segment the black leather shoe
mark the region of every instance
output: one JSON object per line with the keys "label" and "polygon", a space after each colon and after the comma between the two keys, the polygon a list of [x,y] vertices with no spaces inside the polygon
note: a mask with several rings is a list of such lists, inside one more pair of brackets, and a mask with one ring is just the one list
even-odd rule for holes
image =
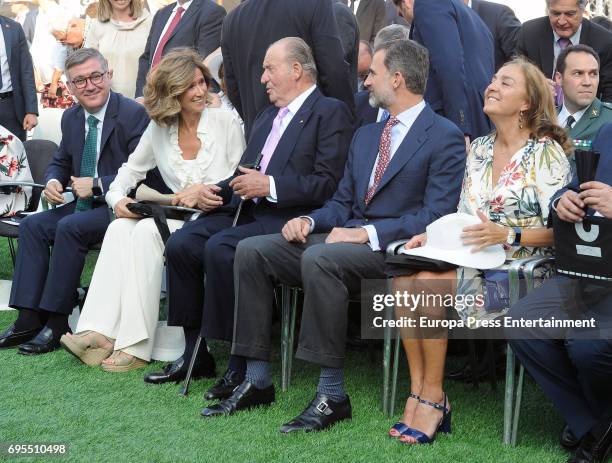
{"label": "black leather shoe", "polygon": [[608,419],[599,423],[580,440],[580,443],[572,457],[568,461],[568,463],[607,463],[612,453],[612,420]]}
{"label": "black leather shoe", "polygon": [[238,386],[228,398],[223,400],[217,404],[202,409],[201,416],[208,417],[230,415],[239,410],[249,409],[254,407],[272,404],[275,400],[275,389],[273,384],[263,389],[259,389],[249,382],[245,380]]}
{"label": "black leather shoe", "polygon": [[325,395],[318,392],[314,399],[302,413],[289,422],[280,427],[280,433],[288,433],[298,431],[303,431],[307,432],[324,430],[330,427],[336,423],[343,420],[350,420],[352,417],[352,409],[349,397],[339,402],[334,402]]}
{"label": "black leather shoe", "polygon": [[560,440],[560,445],[565,449],[569,451],[574,451],[578,446],[580,442],[573,434],[567,424],[566,424],[563,429],[561,433]]}
{"label": "black leather shoe", "polygon": [[15,324],[11,324],[0,336],[0,348],[5,348],[14,347],[31,340],[40,332],[41,328],[39,327],[33,330],[17,331],[15,329]]}
{"label": "black leather shoe", "polygon": [[205,393],[204,400],[208,400],[208,401],[225,399],[230,397],[235,388],[241,384],[244,380],[244,374],[236,372],[237,371],[227,369],[223,376]]}
{"label": "black leather shoe", "polygon": [[457,381],[463,381],[469,378],[471,379],[472,375],[471,371],[472,371],[470,364],[466,362],[466,363],[462,365],[456,369],[447,371],[445,374],[445,378],[450,380]]}
{"label": "black leather shoe", "polygon": [[[151,384],[163,384],[169,382],[174,382],[178,383],[186,378],[189,364],[182,356],[175,361],[164,366],[163,370],[149,373],[144,376],[144,382]],[[216,367],[214,358],[209,354],[200,354],[198,362],[194,366],[192,373],[192,379],[205,378],[212,378],[216,377]]]}
{"label": "black leather shoe", "polygon": [[43,327],[35,337],[28,342],[19,345],[18,353],[25,355],[35,355],[42,354],[54,351],[60,347],[60,336],[54,336],[53,330],[48,327]]}

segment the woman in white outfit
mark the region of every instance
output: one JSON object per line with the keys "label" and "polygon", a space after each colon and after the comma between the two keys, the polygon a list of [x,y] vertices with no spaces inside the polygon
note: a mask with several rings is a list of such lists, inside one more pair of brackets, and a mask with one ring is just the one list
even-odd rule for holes
{"label": "woman in white outfit", "polygon": [[[165,183],[175,194],[175,204],[194,208],[199,193],[205,184],[214,184],[232,175],[243,153],[245,142],[239,122],[230,111],[216,108],[207,108],[208,87],[211,77],[200,56],[192,50],[183,48],[168,53],[148,78],[144,93],[146,108],[152,120],[143,134],[137,147],[120,170],[105,197],[118,218],[111,223],[106,234],[75,335],[63,335],[61,342],[65,348],[88,365],[101,365],[105,371],[125,371],[144,366],[150,360],[158,318],[164,245],[152,218],[141,219],[129,211],[125,205],[134,201],[125,195],[146,177],[147,171],[157,167]],[[184,221],[168,220],[168,227],[172,233],[183,225]]]}

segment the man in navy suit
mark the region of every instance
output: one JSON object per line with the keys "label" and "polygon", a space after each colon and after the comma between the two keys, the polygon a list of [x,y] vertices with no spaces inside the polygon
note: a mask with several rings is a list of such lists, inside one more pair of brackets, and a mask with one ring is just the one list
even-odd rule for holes
{"label": "man in navy suit", "polygon": [[[612,450],[612,400],[610,393],[612,378],[612,286],[610,282],[594,282],[557,275],[529,294],[510,309],[508,315],[516,319],[536,320],[541,319],[589,319],[593,317],[597,322],[597,328],[592,330],[575,328],[571,329],[555,328],[506,329],[512,348],[527,370],[551,400],[567,424],[561,435],[561,445],[574,453],[569,462],[573,463],[606,462]],[[600,160],[594,181],[579,185],[576,175],[569,187],[559,191],[551,202],[560,219],[572,223],[582,221],[587,209],[612,220],[612,123],[602,126],[593,143],[593,150],[600,152]],[[585,305],[581,314],[571,313],[576,301]]]}
{"label": "man in navy suit", "polygon": [[518,37],[521,27],[521,23],[517,18],[513,10],[508,6],[499,3],[483,0],[464,0],[465,3],[473,9],[487,26],[493,37],[495,48],[495,70],[499,69],[502,65],[513,57],[516,51]]}
{"label": "man in navy suit", "polygon": [[431,64],[425,99],[434,111],[454,122],[464,133],[467,141],[489,133],[493,127],[483,111],[484,92],[494,73],[494,49],[493,38],[487,27],[477,15],[460,0],[394,0],[398,6],[401,14],[412,22],[412,38],[427,48],[429,52]]}
{"label": "man in navy suit", "polygon": [[462,132],[449,121],[435,114],[423,99],[429,65],[426,49],[411,40],[404,40],[383,44],[376,50],[366,84],[375,102],[391,114],[387,121],[360,127],[353,139],[343,177],[333,198],[321,208],[288,221],[279,234],[244,239],[237,248],[235,262],[236,302],[232,355],[247,358],[246,379],[229,398],[201,411],[204,416],[228,415],[238,410],[271,403],[276,399],[269,368],[274,287],[280,283],[303,287],[304,301],[297,357],[322,366],[316,397],[299,416],[281,427],[281,432],[322,430],[341,420],[350,419],[352,414],[350,402],[343,388],[343,369],[349,296],[359,294],[362,279],[385,279],[385,249],[392,241],[422,233],[426,226],[438,218],[456,210],[465,164],[465,146]]}
{"label": "man in navy suit", "polygon": [[[234,306],[233,260],[237,243],[246,237],[279,232],[286,221],[323,205],[333,194],[341,176],[353,131],[351,114],[346,105],[336,99],[325,97],[317,87],[317,69],[311,50],[302,38],[292,37],[279,40],[269,48],[263,63],[262,81],[273,105],[262,112],[254,124],[252,134],[241,162],[242,166],[254,163],[259,155],[263,154],[260,171],[240,167],[240,174],[208,189],[201,198],[200,207],[209,213],[204,217],[188,224],[171,236],[166,245],[169,309],[169,324],[184,327],[187,345],[182,358],[166,367],[164,372],[148,374],[145,382],[160,383],[184,378],[198,336],[228,341],[232,340]],[[245,361],[231,359],[228,370],[218,384],[209,391],[208,398],[226,397],[244,379]],[[214,376],[214,360],[201,346],[193,376]],[[240,212],[236,227],[231,226],[240,207]]]}
{"label": "man in navy suit", "polygon": [[161,9],[155,14],[143,53],[139,59],[135,97],[141,97],[145,83],[147,74],[167,52],[174,48],[181,47],[189,47],[195,49],[202,57],[206,57],[220,46],[222,22],[226,14],[225,9],[210,0],[180,0]]}
{"label": "man in navy suit", "polygon": [[[110,220],[109,211],[104,201],[94,202],[108,189],[118,170],[137,145],[150,120],[141,105],[110,90],[112,74],[105,58],[96,50],[84,47],[70,55],[65,65],[69,88],[80,104],[65,111],[61,120],[62,138],[59,148],[47,169],[45,196],[50,203],[60,206],[48,211],[28,216],[19,226],[19,245],[9,305],[19,310],[18,319],[0,337],[0,347],[19,346],[19,353],[36,354],[52,351],[58,347],[60,336],[68,331],[67,319],[77,302],[77,292],[86,254],[90,247],[102,241]],[[66,204],[62,192],[69,185],[77,200]]]}
{"label": "man in navy suit", "polygon": [[341,100],[353,111],[354,106],[351,82],[356,79],[357,75],[350,75],[350,66],[345,61],[338,30],[330,0],[311,0],[307,1],[291,0],[258,0],[243,2],[229,14],[223,24],[222,43],[225,77],[228,97],[244,121],[246,134],[248,140],[254,122],[259,112],[269,104],[265,88],[260,84],[261,66],[265,53],[270,44],[284,37],[294,36],[302,38],[311,47],[318,70],[318,84],[323,94]]}
{"label": "man in navy suit", "polygon": [[25,142],[26,132],[37,125],[37,118],[38,112],[32,61],[24,31],[19,23],[0,15],[0,124]]}

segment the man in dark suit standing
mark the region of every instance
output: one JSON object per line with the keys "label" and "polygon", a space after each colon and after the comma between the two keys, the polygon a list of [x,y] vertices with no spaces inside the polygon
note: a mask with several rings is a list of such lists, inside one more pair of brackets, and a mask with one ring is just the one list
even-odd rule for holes
{"label": "man in dark suit standing", "polygon": [[26,132],[37,125],[38,111],[32,60],[23,30],[19,23],[0,15],[0,124],[25,142]]}
{"label": "man in dark suit standing", "polygon": [[465,4],[473,9],[487,26],[493,36],[495,49],[495,70],[499,69],[503,64],[511,59],[515,53],[518,36],[521,28],[521,24],[510,7],[494,2],[483,0],[464,0]]}
{"label": "man in dark suit standing", "polygon": [[435,114],[423,99],[429,65],[426,49],[412,41],[395,41],[377,48],[366,84],[376,102],[391,114],[387,121],[359,128],[353,139],[343,177],[334,196],[321,208],[290,221],[282,228],[282,234],[253,237],[242,241],[238,247],[235,260],[236,306],[232,354],[247,357],[246,379],[227,399],[202,411],[203,416],[229,415],[238,410],[271,403],[276,399],[269,366],[274,288],[279,283],[303,287],[304,301],[297,358],[321,365],[321,373],[315,398],[301,414],[280,428],[282,433],[322,430],[352,416],[351,404],[343,386],[343,367],[345,352],[348,301],[350,297],[359,294],[362,279],[385,279],[385,249],[392,241],[422,233],[427,225],[440,217],[456,210],[465,164],[465,146],[462,132],[449,121]]}
{"label": "man in dark suit standing", "polygon": [[333,13],[331,2],[327,0],[300,1],[296,0],[259,0],[245,2],[229,13],[223,25],[222,44],[225,77],[228,97],[243,119],[248,140],[253,123],[259,111],[270,104],[264,86],[260,83],[261,67],[267,47],[281,38],[293,36],[302,38],[312,49],[319,74],[319,84],[322,92],[327,96],[336,98],[344,102],[352,112],[354,108],[353,95],[350,82],[358,77],[349,74],[349,67],[344,61],[344,55]]}
{"label": "man in dark suit standing", "polygon": [[384,0],[348,0],[349,7],[356,17],[359,25],[360,36],[360,40],[365,40],[372,43],[380,29],[386,26],[386,8]]}
{"label": "man in dark suit standing", "polygon": [[[228,341],[232,340],[234,305],[233,261],[237,243],[246,237],[279,232],[286,221],[324,204],[332,195],[341,176],[353,131],[351,114],[346,105],[336,99],[325,97],[317,87],[317,69],[311,50],[301,38],[291,37],[282,39],[269,47],[264,60],[262,80],[273,105],[263,110],[256,120],[241,165],[253,164],[261,154],[260,170],[239,168],[241,174],[209,188],[201,198],[200,207],[209,213],[204,217],[188,224],[170,236],[166,246],[166,258],[168,281],[169,324],[185,328],[186,346],[183,357],[165,368],[164,372],[147,374],[145,382],[160,383],[184,378],[198,336]],[[229,367],[223,377],[207,394],[208,399],[226,398],[244,378],[245,360],[230,358]],[[194,372],[194,377],[214,375],[214,361],[204,346],[200,348]],[[235,215],[239,215],[236,226],[232,227]]]}
{"label": "man in dark suit standing", "polygon": [[[88,248],[102,241],[110,220],[109,211],[104,201],[94,202],[108,189],[118,170],[137,145],[150,120],[141,105],[110,90],[112,74],[105,58],[96,50],[84,47],[70,55],[65,66],[69,89],[80,103],[64,112],[61,120],[62,138],[59,148],[47,170],[45,196],[50,203],[61,207],[28,216],[19,226],[19,244],[9,305],[19,310],[18,319],[0,337],[0,348],[19,345],[19,352],[25,354],[39,354],[49,352],[59,347],[59,339],[68,329],[67,319],[77,302],[77,290]],[[62,192],[69,184],[77,200],[66,204]]]}
{"label": "man in dark suit standing", "polygon": [[161,9],[155,14],[144,51],[139,60],[136,90],[135,97],[141,97],[148,71],[156,66],[161,59],[169,50],[179,47],[189,47],[195,49],[201,56],[206,57],[219,47],[222,23],[226,13],[224,8],[209,0],[180,0]]}
{"label": "man in dark suit standing", "polygon": [[[600,79],[598,91],[598,97],[603,101],[612,101],[612,33],[584,18],[583,13],[588,2],[584,0],[546,0],[548,15],[525,22],[522,27],[518,39],[517,52],[527,57],[539,67],[547,78],[553,79],[556,59],[561,51],[571,45],[583,44],[588,45],[596,51],[600,59]],[[557,105],[561,106],[562,100],[557,97]]]}
{"label": "man in dark suit standing", "polygon": [[484,102],[484,91],[489,84],[494,73],[494,49],[492,35],[478,15],[465,5],[462,0],[394,0],[398,6],[400,13],[412,23],[411,37],[429,50],[431,64],[430,73],[425,94],[425,99],[437,113],[451,120],[464,132],[466,143],[491,131],[491,123],[482,110]]}
{"label": "man in dark suit standing", "polygon": [[386,16],[386,25],[397,24],[405,26],[410,28],[410,23],[398,13],[398,9],[395,5],[393,0],[385,0]]}
{"label": "man in dark suit standing", "polygon": [[[516,355],[564,419],[566,424],[560,439],[561,446],[574,452],[567,463],[605,463],[612,454],[612,399],[609,394],[612,381],[612,282],[570,277],[558,274],[522,299],[509,310],[508,315],[516,320],[520,319],[536,321],[532,328],[506,328],[506,334]],[[597,214],[612,220],[612,123],[602,126],[593,143],[593,149],[601,154],[594,181],[580,185],[576,175],[568,188],[560,189],[551,202],[551,215],[553,207],[561,221],[578,224],[588,214]],[[589,328],[542,328],[536,323],[541,319],[564,321],[594,319],[596,326]]]}
{"label": "man in dark suit standing", "polygon": [[358,83],[357,79],[351,78],[358,75],[358,56],[360,51],[359,38],[359,27],[356,19],[354,15],[346,5],[345,0],[331,0],[333,5],[333,10],[337,23],[345,59],[349,66],[349,73],[351,77],[350,81],[352,93],[357,92]]}

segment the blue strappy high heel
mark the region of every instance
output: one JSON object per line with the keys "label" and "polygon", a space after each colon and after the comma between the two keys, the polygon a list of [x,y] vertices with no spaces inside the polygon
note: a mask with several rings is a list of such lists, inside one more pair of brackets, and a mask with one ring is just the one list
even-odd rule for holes
{"label": "blue strappy high heel", "polygon": [[[391,438],[398,438],[402,436],[409,429],[410,429],[408,425],[404,423],[400,422],[398,422],[393,425],[389,431],[388,436]],[[411,393],[409,393],[408,398],[412,398],[417,400],[420,401],[421,399],[418,395]],[[391,430],[396,430],[399,434],[396,436],[390,434]]]}
{"label": "blue strappy high heel", "polygon": [[444,412],[436,430],[431,437],[419,430],[408,427],[402,432],[402,436],[411,436],[415,438],[417,442],[415,444],[411,442],[401,442],[406,445],[429,444],[433,443],[436,437],[437,433],[451,433],[451,415],[452,411],[448,410],[447,403],[448,403],[446,394],[444,394],[444,405],[419,398],[419,402]]}

